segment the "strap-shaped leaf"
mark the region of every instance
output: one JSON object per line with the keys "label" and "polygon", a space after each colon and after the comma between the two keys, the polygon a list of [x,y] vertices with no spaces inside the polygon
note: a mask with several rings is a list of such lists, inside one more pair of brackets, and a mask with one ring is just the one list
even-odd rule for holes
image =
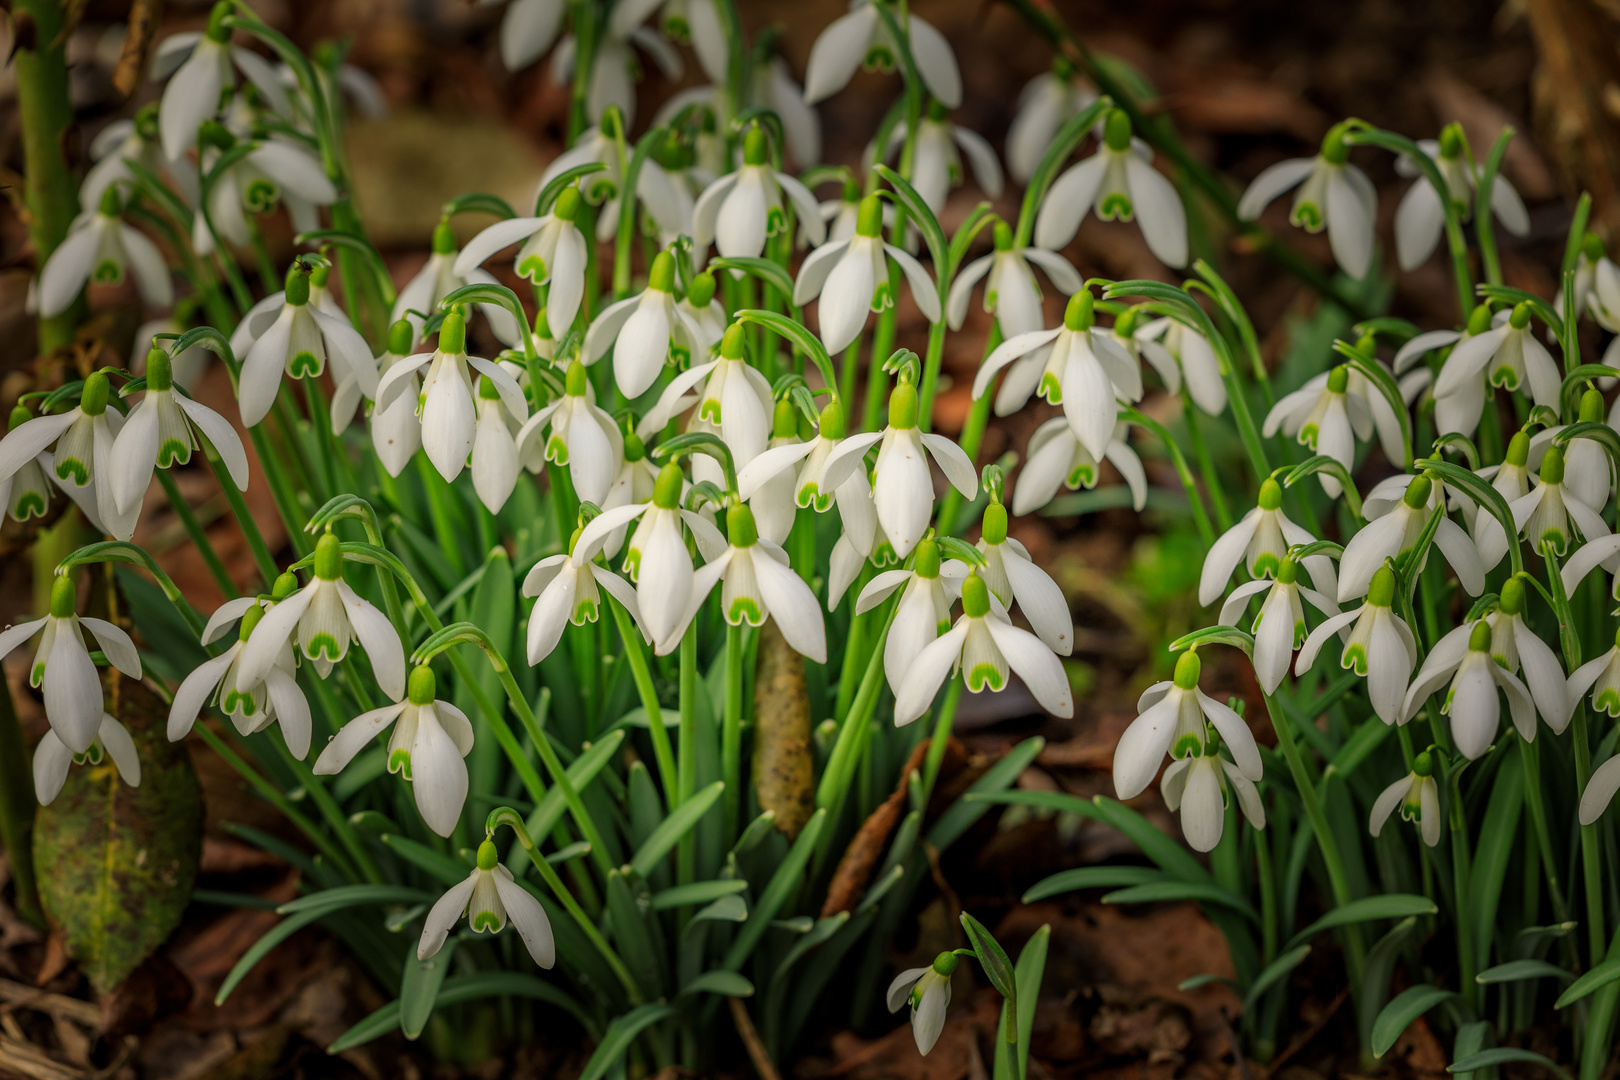
{"label": "strap-shaped leaf", "polygon": [[1176,653],[1191,648],[1218,644],[1236,647],[1252,658],[1254,647],[1254,637],[1248,632],[1234,626],[1212,626],[1195,631],[1173,641],[1169,647],[1169,652]]}
{"label": "strap-shaped leaf", "polygon": [[[303,896],[283,904],[275,909],[281,916],[312,912],[319,914],[364,904],[386,904],[409,903],[435,899],[434,895],[423,890],[405,886],[382,884],[362,884],[323,890]],[[457,880],[467,877],[464,870]]]}
{"label": "strap-shaped leaf", "polygon": [[625,1053],[636,1037],[646,1028],[662,1020],[678,1014],[678,1009],[672,1005],[660,1003],[650,1003],[639,1006],[615,1019],[609,1026],[596,1050],[587,1063],[579,1080],[602,1080]]}
{"label": "strap-shaped leaf", "polygon": [[[447,978],[437,994],[436,1005],[447,1006],[497,996],[522,997],[546,1002],[569,1013],[591,1034],[596,1030],[596,1023],[582,1008],[574,996],[536,976],[509,971],[487,971]],[[352,1027],[327,1047],[329,1054],[338,1054],[376,1039],[396,1029],[400,1022],[400,1002],[396,1000],[386,1005]]]}
{"label": "strap-shaped leaf", "polygon": [[827,811],[823,807],[814,813],[776,870],[747,920],[740,929],[721,966],[736,971],[750,955],[771,922],[792,893],[796,891],[819,836],[826,823]]}
{"label": "strap-shaped leaf", "polygon": [[1486,969],[1476,974],[1476,981],[1481,984],[1491,984],[1521,981],[1551,977],[1567,981],[1574,979],[1574,975],[1563,968],[1544,960],[1536,959],[1521,959],[1500,964]]}
{"label": "strap-shaped leaf", "polygon": [[1167,880],[1162,870],[1147,867],[1125,866],[1087,866],[1060,872],[1042,880],[1025,892],[1021,901],[1027,904],[1068,892],[1091,888],[1108,888],[1113,889]]}
{"label": "strap-shaped leaf", "polygon": [[1217,883],[1167,880],[1132,886],[1111,892],[1102,897],[1102,903],[1109,904],[1151,903],[1188,900],[1219,904],[1237,911],[1258,923],[1258,915],[1246,900]]}
{"label": "strap-shaped leaf", "polygon": [[379,838],[382,843],[408,862],[432,876],[447,886],[459,884],[468,877],[472,870],[471,866],[453,857],[436,851],[408,838],[396,835],[386,835]]}
{"label": "strap-shaped leaf", "polygon": [[1581,364],[1568,372],[1562,381],[1558,400],[1563,410],[1563,416],[1574,420],[1578,415],[1578,407],[1580,388],[1582,384],[1594,379],[1620,377],[1620,370],[1608,365],[1600,364]]}
{"label": "strap-shaped leaf", "polygon": [[1402,919],[1413,916],[1432,915],[1438,910],[1434,902],[1427,897],[1411,894],[1388,894],[1354,900],[1335,908],[1293,936],[1289,943],[1289,947],[1306,941],[1320,932],[1342,926],[1380,919]]}
{"label": "strap-shaped leaf", "polygon": [[879,163],[874,166],[874,170],[891,188],[897,198],[919,230],[929,250],[936,272],[936,283],[941,301],[945,299],[945,292],[939,268],[948,266],[950,245],[936,216],[913,186],[895,170],[884,164]]}
{"label": "strap-shaped leaf", "polygon": [[1498,1047],[1485,1050],[1460,1058],[1447,1067],[1447,1071],[1454,1074],[1467,1073],[1511,1063],[1528,1063],[1541,1065],[1565,1080],[1572,1080],[1570,1073],[1551,1059],[1534,1051],[1513,1047]]}
{"label": "strap-shaped leaf", "polygon": [[1008,1001],[1017,1001],[1016,977],[1011,960],[992,934],[971,914],[963,912],[960,919],[969,941],[987,977],[998,992]]}
{"label": "strap-shaped leaf", "polygon": [[1620,980],[1620,956],[1605,960],[1575,980],[1556,1001],[1555,1008],[1563,1009],[1602,988]]}
{"label": "strap-shaped leaf", "polygon": [[1386,1005],[1373,1023],[1371,1043],[1374,1055],[1381,1057],[1391,1048],[1412,1022],[1435,1006],[1456,998],[1455,993],[1427,984],[1423,984],[1407,989]]}
{"label": "strap-shaped leaf", "polygon": [[1321,473],[1329,474],[1340,483],[1347,506],[1358,520],[1363,517],[1362,500],[1353,477],[1341,461],[1326,454],[1317,454],[1290,469],[1283,479],[1283,485],[1290,488],[1307,477]]}
{"label": "strap-shaped leaf", "polygon": [[688,996],[705,993],[729,997],[751,997],[756,992],[753,983],[738,972],[721,969],[716,969],[701,973],[682,988],[677,996]]}
{"label": "strap-shaped leaf", "polygon": [[746,891],[749,883],[741,879],[727,879],[692,883],[673,887],[653,894],[651,901],[652,909],[656,911],[668,910],[679,907],[706,904],[714,900]]}
{"label": "strap-shaped leaf", "polygon": [[[1484,480],[1472,472],[1457,465],[1437,458],[1427,458],[1414,462],[1414,469],[1434,472],[1447,484],[1466,494],[1498,520],[1507,536],[1516,537],[1518,532],[1510,509],[1503,496]],[[1508,552],[1514,575],[1523,571],[1522,552],[1518,543],[1509,543]]]}
{"label": "strap-shaped leaf", "polygon": [[825,383],[829,387],[837,387],[837,376],[830,357],[820,340],[801,323],[778,313],[759,309],[745,309],[734,313],[733,321],[760,325],[789,340],[797,350],[801,351],[813,361],[821,372]]}
{"label": "strap-shaped leaf", "polygon": [[791,300],[794,290],[794,282],[786,269],[776,262],[758,257],[717,257],[710,260],[708,269],[738,270],[754,276],[777,290],[782,296]]}
{"label": "strap-shaped leaf", "polygon": [[657,868],[660,861],[698,822],[713,806],[725,788],[724,781],[716,781],[697,792],[663,820],[632,857],[630,864],[642,877],[650,877]]}
{"label": "strap-shaped leaf", "polygon": [[407,942],[407,953],[404,961],[399,1000],[401,1029],[407,1040],[414,1040],[419,1037],[431,1016],[457,946],[459,939],[453,936],[446,940],[436,953],[424,960],[418,958],[416,942]]}
{"label": "strap-shaped leaf", "polygon": [[1311,947],[1308,943],[1283,953],[1270,963],[1256,978],[1243,998],[1243,1011],[1247,1013],[1267,990],[1283,979],[1309,955]]}
{"label": "strap-shaped leaf", "polygon": [[988,810],[986,797],[1006,791],[1044,748],[1045,740],[1034,736],[1017,745],[974,782],[958,801],[952,804],[929,829],[927,841],[942,852],[952,844]]}

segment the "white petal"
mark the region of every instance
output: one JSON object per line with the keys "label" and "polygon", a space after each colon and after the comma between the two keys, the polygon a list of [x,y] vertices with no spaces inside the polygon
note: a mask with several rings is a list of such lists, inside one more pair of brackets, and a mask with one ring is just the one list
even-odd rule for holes
{"label": "white petal", "polygon": [[804,99],[808,104],[815,104],[844,87],[864,60],[870,45],[877,17],[874,11],[858,8],[832,22],[816,39],[811,49],[806,68]]}
{"label": "white petal", "polygon": [[356,594],[346,582],[338,580],[337,588],[343,607],[357,638],[367,654],[379,687],[396,701],[405,695],[405,670],[403,649],[397,633],[387,617],[373,605]]}
{"label": "white petal", "polygon": [[1224,825],[1224,802],[1217,773],[1213,764],[1204,764],[1202,759],[1190,768],[1181,802],[1181,821],[1183,833],[1189,844],[1195,851],[1208,852],[1218,844]]}
{"label": "white petal", "polygon": [[196,668],[181,682],[174,695],[167,723],[167,734],[170,741],[176,741],[184,737],[192,728],[202,707],[214,693],[225,671],[236,656],[241,647],[239,642],[218,656],[210,658]]}
{"label": "white petal", "polygon": [[1061,655],[1070,655],[1073,643],[1073,621],[1067,601],[1061,589],[1047,573],[1028,559],[1008,554],[1004,556],[1004,569],[1019,607],[1035,632],[1052,651]]}
{"label": "white petal", "polygon": [[1372,218],[1348,175],[1353,166],[1346,166],[1328,178],[1326,212],[1330,243],[1335,259],[1341,268],[1354,279],[1364,279],[1370,266],[1374,239]]}
{"label": "white petal", "polygon": [[431,712],[432,706],[423,706],[419,714],[417,734],[411,749],[411,782],[417,806],[425,824],[438,835],[447,837],[454,831],[466,799],[469,781],[467,768],[456,745]]}
{"label": "white petal", "polygon": [[[464,881],[452,887],[435,903],[426,916],[423,932],[417,950],[418,960],[425,960],[436,954],[442,947],[449,934],[464,914],[481,871],[474,869]],[[516,0],[520,5],[525,0]]]}
{"label": "white petal", "polygon": [[1579,807],[1579,819],[1582,826],[1592,825],[1604,814],[1620,785],[1620,754],[1609,758],[1594,770],[1581,796]]}
{"label": "white petal", "polygon": [[966,637],[969,624],[964,617],[949,631],[924,647],[906,668],[903,681],[896,694],[894,722],[897,727],[909,724],[927,712],[940,688],[960,659],[963,641]]}
{"label": "white petal", "polygon": [[82,753],[89,748],[99,728],[103,711],[103,695],[99,676],[76,629],[70,623],[60,624],[45,662],[43,689],[47,717],[52,729],[73,753]]}
{"label": "white petal", "polygon": [[537,965],[544,969],[550,969],[555,963],[555,944],[552,930],[542,905],[524,887],[503,873],[497,871],[494,876],[495,888],[509,920]]}
{"label": "white petal", "polygon": [[1198,598],[1200,606],[1208,606],[1220,598],[1237,566],[1242,561],[1260,520],[1259,508],[1248,512],[1241,520],[1217,539],[1206,555],[1201,573]]}
{"label": "white petal", "polygon": [[1331,616],[1325,620],[1310,633],[1302,645],[1295,661],[1295,669],[1296,675],[1302,676],[1311,670],[1323,645],[1336,633],[1352,624],[1360,616],[1361,608]]}
{"label": "white petal", "polygon": [[1369,834],[1375,838],[1379,836],[1389,817],[1402,803],[1411,783],[1409,777],[1403,776],[1383,790],[1374,803],[1369,816]]}
{"label": "white petal", "polygon": [[234,427],[218,413],[182,394],[176,394],[176,401],[188,418],[214,447],[238,490],[246,491],[249,483],[249,464],[242,442]]}
{"label": "white petal", "polygon": [[956,442],[944,436],[933,433],[924,433],[921,437],[923,444],[940,467],[949,482],[967,499],[972,499],[977,495],[978,487],[977,475],[971,460]]}
{"label": "white petal", "polygon": [[1116,746],[1113,759],[1113,776],[1117,797],[1123,801],[1133,798],[1144,790],[1152,780],[1170,746],[1176,729],[1181,697],[1180,693],[1169,693],[1149,707],[1130,724]]}
{"label": "white petal", "polygon": [[1441,550],[1470,596],[1478,596],[1483,592],[1485,584],[1485,569],[1479,553],[1472,540],[1461,526],[1447,518],[1441,518],[1434,536],[1434,545]]}
{"label": "white petal", "polygon": [[1201,709],[1226,743],[1239,769],[1249,780],[1257,782],[1263,778],[1263,766],[1255,740],[1247,725],[1239,715],[1228,706],[1195,689]]}
{"label": "white petal", "polygon": [[1150,249],[1162,262],[1172,267],[1183,267],[1187,260],[1187,237],[1186,214],[1173,184],[1149,164],[1134,154],[1128,154],[1123,158],[1136,218]]}
{"label": "white petal", "polygon": [[50,256],[40,274],[37,291],[40,314],[48,318],[61,314],[72,304],[84,287],[94,269],[99,247],[99,231],[93,224],[71,232]]}
{"label": "white petal", "polygon": [[941,310],[938,288],[928,271],[910,254],[892,244],[884,244],[884,250],[902,269],[913,298],[925,318],[934,323],[940,322]]}
{"label": "white petal", "polygon": [[130,678],[138,680],[142,677],[142,666],[137,650],[126,632],[112,623],[89,617],[79,617],[78,622],[93,635],[109,662]]}
{"label": "white petal", "polygon": [[1247,188],[1240,200],[1237,213],[1241,220],[1255,221],[1264,209],[1281,194],[1304,181],[1316,167],[1316,158],[1301,158],[1281,161],[1263,170]]}
{"label": "white petal", "polygon": [[1073,700],[1068,678],[1062,663],[1050,648],[1035,635],[995,618],[988,618],[984,623],[1009,666],[1023,681],[1038,703],[1049,713],[1064,718],[1073,716]]}
{"label": "white petal", "polygon": [[1082,220],[1092,207],[1107,170],[1108,159],[1105,153],[1097,153],[1062,173],[1050,187],[1038,213],[1033,237],[1039,246],[1053,250],[1065,247],[1074,237]]}
{"label": "white petal", "polygon": [[826,663],[826,647],[824,623],[816,596],[796,572],[772,559],[756,557],[752,560],[760,592],[771,615],[787,643],[798,652],[817,663]]}
{"label": "white petal", "polygon": [[293,676],[276,665],[267,674],[264,681],[270,703],[273,708],[288,750],[299,761],[307,756],[311,740],[311,715],[308,703]]}
{"label": "white petal", "polygon": [[238,686],[245,690],[256,686],[261,682],[290,639],[299,621],[308,607],[314,591],[312,585],[307,585],[273,606],[253,629],[240,658],[237,675]]}
{"label": "white petal", "polygon": [[451,271],[458,277],[464,277],[472,270],[506,247],[519,243],[539,231],[548,219],[540,217],[505,219],[486,228],[472,238],[459,254]]}
{"label": "white petal", "polygon": [[73,752],[49,729],[35,748],[32,767],[35,789],[35,797],[42,807],[50,805],[61,791],[72,762]]}

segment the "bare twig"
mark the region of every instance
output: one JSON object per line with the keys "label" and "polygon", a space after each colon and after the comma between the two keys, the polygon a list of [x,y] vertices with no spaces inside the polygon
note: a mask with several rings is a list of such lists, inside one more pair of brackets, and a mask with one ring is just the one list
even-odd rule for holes
{"label": "bare twig", "polygon": [[761,1080],[782,1080],[753,1023],[741,998],[733,996],[727,999],[736,1029]]}

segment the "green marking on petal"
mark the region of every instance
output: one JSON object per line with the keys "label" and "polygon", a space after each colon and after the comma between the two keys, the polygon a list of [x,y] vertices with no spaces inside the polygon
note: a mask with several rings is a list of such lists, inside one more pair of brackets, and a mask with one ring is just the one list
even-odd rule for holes
{"label": "green marking on petal", "polygon": [[1057,405],[1062,403],[1062,390],[1061,383],[1057,376],[1050,372],[1044,372],[1037,393],[1050,404]]}
{"label": "green marking on petal", "polygon": [[43,516],[47,508],[46,500],[41,494],[35,491],[29,491],[19,496],[12,510],[14,518],[19,521],[24,521],[34,516]]}
{"label": "green marking on petal", "polygon": [[1078,465],[1067,475],[1067,486],[1072,489],[1083,486],[1089,489],[1097,483],[1097,475],[1095,466],[1083,463]]}
{"label": "green marking on petal", "polygon": [[406,748],[394,749],[390,754],[388,764],[388,772],[395,774],[400,774],[408,781],[412,779],[411,760],[410,753]]}
{"label": "green marking on petal", "polygon": [[30,685],[37,688],[40,684],[45,670],[45,663],[42,661],[35,663],[31,668],[29,677]]}
{"label": "green marking on petal", "polygon": [[1132,203],[1129,197],[1123,193],[1115,192],[1104,197],[1098,210],[1098,217],[1102,220],[1118,220],[1124,222],[1133,221],[1134,211]]}
{"label": "green marking on petal", "polygon": [[169,468],[175,463],[184,464],[190,461],[191,447],[188,443],[178,439],[169,439],[160,446],[156,460],[158,467]]}
{"label": "green marking on petal", "polygon": [[312,660],[318,660],[323,657],[336,663],[342,656],[334,636],[324,632],[316,635],[309,643],[305,650],[305,655]]}
{"label": "green marking on petal", "polygon": [[895,304],[894,296],[888,281],[877,283],[870,306],[871,312],[880,313]]}
{"label": "green marking on petal", "polygon": [[741,625],[745,622],[751,626],[758,626],[763,624],[765,616],[759,605],[750,597],[739,597],[734,599],[731,606],[726,615],[727,622],[732,625]]}
{"label": "green marking on petal", "polygon": [[991,664],[985,663],[974,667],[967,675],[967,687],[974,692],[980,692],[987,687],[998,692],[1006,686],[1006,677]]}
{"label": "green marking on petal", "polygon": [[863,66],[869,71],[890,72],[894,70],[895,64],[895,58],[893,53],[886,45],[874,45],[868,51],[863,61]]}
{"label": "green marking on petal", "polygon": [[1563,530],[1556,528],[1548,528],[1543,531],[1537,542],[1538,547],[1544,544],[1552,544],[1556,554],[1560,556],[1565,555],[1568,545],[1568,539]]}
{"label": "green marking on petal", "polygon": [[700,419],[709,421],[717,425],[721,423],[721,401],[717,398],[704,398],[699,405],[698,414]]}
{"label": "green marking on petal", "polygon": [[567,443],[554,433],[548,439],[544,456],[546,460],[558,465],[567,465],[569,458]]}
{"label": "green marking on petal", "polygon": [[1280,567],[1280,561],[1274,552],[1261,552],[1255,559],[1252,573],[1255,578],[1274,577]]}
{"label": "green marking on petal", "polygon": [[1518,374],[1511,365],[1503,364],[1495,369],[1491,374],[1490,381],[1492,386],[1512,390],[1517,390],[1520,382]]}
{"label": "green marking on petal", "polygon": [[123,266],[111,260],[105,260],[98,263],[95,268],[92,276],[95,283],[106,285],[116,284],[123,279]]}
{"label": "green marking on petal", "polygon": [[689,366],[691,358],[691,352],[689,348],[672,342],[669,352],[670,361],[680,368]]}
{"label": "green marking on petal", "polygon": [[321,375],[323,367],[322,361],[307,350],[301,350],[289,359],[287,369],[289,374],[294,378],[298,378]]}
{"label": "green marking on petal", "polygon": [[641,558],[641,551],[632,547],[627,552],[622,563],[622,568],[631,581],[636,581],[639,575],[639,566]]}
{"label": "green marking on petal", "polygon": [[548,270],[544,260],[537,255],[530,255],[519,264],[517,271],[522,276],[537,284],[543,281],[548,275]]}
{"label": "green marking on petal", "polygon": [[1317,443],[1319,432],[1317,425],[1312,423],[1304,425],[1297,436],[1298,443],[1315,449]]}
{"label": "green marking on petal", "polygon": [[569,620],[575,625],[579,626],[596,622],[598,618],[598,606],[596,602],[588,599],[577,603]]}
{"label": "green marking on petal", "polygon": [[501,921],[494,913],[487,911],[479,911],[471,916],[470,925],[473,931],[477,933],[489,932],[493,933],[498,931],[501,926]]}
{"label": "green marking on petal", "polygon": [[767,235],[772,236],[779,235],[786,227],[786,215],[780,207],[770,207],[767,212],[766,222],[767,226]]}
{"label": "green marking on petal", "polygon": [[1603,712],[1613,717],[1620,717],[1620,691],[1610,688],[1606,688],[1598,693],[1593,700],[1595,711]]}
{"label": "green marking on petal", "polygon": [[1345,648],[1341,660],[1341,668],[1346,669],[1353,669],[1358,676],[1365,676],[1367,672],[1367,658],[1364,648],[1359,644],[1351,644]]}
{"label": "green marking on petal", "polygon": [[1197,735],[1187,733],[1178,738],[1171,749],[1171,757],[1178,759],[1200,755],[1203,749],[1202,742]]}
{"label": "green marking on petal", "polygon": [[279,197],[279,190],[275,184],[262,180],[256,180],[248,185],[243,197],[244,203],[249,209],[256,213],[264,213],[273,208]]}
{"label": "green marking on petal", "polygon": [[68,480],[81,487],[89,482],[90,474],[86,463],[76,458],[69,458],[61,459],[56,462],[55,473],[59,480]]}
{"label": "green marking on petal", "polygon": [[1321,209],[1311,202],[1303,202],[1295,206],[1290,216],[1290,224],[1304,228],[1310,232],[1319,232],[1325,227],[1325,220]]}
{"label": "green marking on petal", "polygon": [[1303,619],[1295,622],[1293,641],[1293,647],[1296,651],[1302,646],[1305,639],[1308,635],[1307,626]]}

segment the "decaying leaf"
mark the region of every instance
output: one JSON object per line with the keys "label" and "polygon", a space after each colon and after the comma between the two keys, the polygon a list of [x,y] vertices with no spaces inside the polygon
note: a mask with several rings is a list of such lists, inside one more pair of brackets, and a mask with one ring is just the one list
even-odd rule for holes
{"label": "decaying leaf", "polygon": [[925,740],[918,743],[899,775],[900,779],[895,791],[868,816],[848,845],[835,870],[820,915],[825,918],[843,911],[852,911],[863,894],[891,833],[899,820],[905,805],[909,778],[913,771],[920,768],[929,743]]}
{"label": "decaying leaf", "polygon": [[810,709],[803,658],[788,645],[773,620],[760,629],[755,687],[756,726],[753,759],[753,778],[761,809],[775,812],[775,826],[794,840],[815,810]]}
{"label": "decaying leaf", "polygon": [[142,766],[141,786],[133,789],[121,781],[111,763],[73,767],[58,798],[38,812],[34,834],[34,852],[41,896],[48,918],[98,993],[109,993],[166,939],[179,922],[189,900],[200,857],[203,817],[201,789],[185,748],[165,738],[166,708],[150,689],[125,678],[121,683],[116,714],[131,733]]}

